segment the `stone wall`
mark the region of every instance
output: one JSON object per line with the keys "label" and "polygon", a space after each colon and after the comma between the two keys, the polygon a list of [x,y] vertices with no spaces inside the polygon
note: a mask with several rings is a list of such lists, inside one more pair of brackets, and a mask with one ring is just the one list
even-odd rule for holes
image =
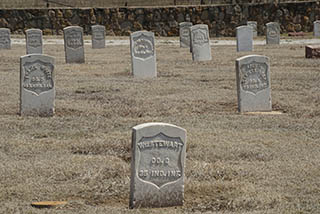
{"label": "stone wall", "polygon": [[263,4],[253,5],[238,5],[212,6],[166,7],[144,8],[104,8],[70,9],[52,9],[0,10],[0,27],[6,27],[10,28],[12,32],[21,34],[30,28],[39,28],[43,30],[45,34],[62,34],[62,28],[72,25],[78,25],[83,27],[86,34],[90,33],[90,26],[96,24],[101,24],[106,26],[108,35],[128,35],[132,32],[140,30],[154,31],[156,35],[165,36],[178,36],[178,23],[189,20],[196,24],[204,23],[209,25],[210,35],[214,37],[219,36],[235,36],[235,27],[245,24],[247,20],[258,21],[258,33],[263,36],[266,22],[276,21],[281,24],[282,33],[296,31],[302,31],[309,32],[313,30],[313,21],[320,18],[320,5],[316,2],[310,2],[308,3]]}

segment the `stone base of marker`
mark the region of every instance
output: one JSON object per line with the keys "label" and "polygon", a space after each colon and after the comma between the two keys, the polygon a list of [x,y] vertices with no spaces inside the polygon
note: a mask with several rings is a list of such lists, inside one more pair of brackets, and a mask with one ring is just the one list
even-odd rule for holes
{"label": "stone base of marker", "polygon": [[160,207],[181,206],[184,202],[184,170],[186,151],[186,131],[182,128],[169,124],[163,123],[146,123],[133,127],[132,138],[132,153],[131,174],[130,197],[129,207],[132,208],[155,207]]}
{"label": "stone base of marker", "polygon": [[55,94],[54,71],[54,58],[46,55],[36,54],[29,54],[31,55],[22,56],[20,59],[20,114],[23,116],[53,116],[54,112],[55,100]]}
{"label": "stone base of marker", "polygon": [[320,58],[320,45],[316,45],[314,46],[306,46],[305,49],[305,57],[308,58]]}

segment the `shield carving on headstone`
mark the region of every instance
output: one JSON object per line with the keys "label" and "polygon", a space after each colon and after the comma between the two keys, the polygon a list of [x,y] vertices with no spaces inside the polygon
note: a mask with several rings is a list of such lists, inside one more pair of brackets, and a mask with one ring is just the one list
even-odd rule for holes
{"label": "shield carving on headstone", "polygon": [[31,91],[38,95],[42,93],[50,90],[54,87],[54,83],[52,78],[52,74],[54,67],[52,64],[43,62],[39,60],[37,60],[33,62],[27,62],[23,65],[25,73],[23,81],[23,87],[27,90]]}
{"label": "shield carving on headstone", "polygon": [[70,48],[74,49],[78,49],[78,48],[83,46],[83,40],[81,31],[73,30],[66,36],[67,42],[67,46]]}
{"label": "shield carving on headstone", "polygon": [[151,137],[143,137],[138,143],[139,157],[137,170],[137,174],[140,179],[146,182],[152,183],[159,188],[169,183],[175,182],[183,176],[183,172],[181,155],[183,150],[184,144],[182,140],[178,137],[169,137],[162,133],[156,135]]}
{"label": "shield carving on headstone", "polygon": [[246,91],[256,94],[260,91],[265,89],[269,87],[268,74],[267,72],[268,68],[267,64],[254,61],[253,62],[246,64],[242,65],[240,69],[241,70],[240,75],[240,84],[243,90]]}
{"label": "shield carving on headstone", "polygon": [[134,57],[144,60],[146,60],[154,56],[154,41],[153,37],[150,36],[150,37],[142,33],[142,34],[134,38],[133,39],[133,53]]}

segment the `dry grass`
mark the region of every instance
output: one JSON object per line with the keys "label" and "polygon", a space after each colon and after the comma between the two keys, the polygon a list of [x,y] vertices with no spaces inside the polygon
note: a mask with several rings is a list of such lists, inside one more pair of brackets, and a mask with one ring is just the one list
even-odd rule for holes
{"label": "dry grass", "polygon": [[[320,76],[320,59],[304,59],[304,46],[256,46],[254,52],[248,54],[262,54],[270,57],[273,110],[284,111],[283,115],[242,115],[237,113],[237,106],[235,75],[235,59],[249,53],[237,53],[234,46],[216,46],[212,48],[213,60],[209,62],[193,63],[187,49],[181,49],[176,46],[166,45],[157,46],[158,78],[153,80],[135,80],[130,74],[130,55],[128,46],[110,46],[103,50],[93,50],[86,45],[86,63],[81,65],[64,64],[63,45],[49,45],[44,47],[45,53],[56,57],[56,114],[53,118],[30,117],[19,117],[19,56],[25,55],[25,46],[14,45],[11,51],[0,51],[0,205],[0,213],[36,213],[78,213],[227,213],[232,214],[245,213],[252,214],[273,213],[296,214],[320,212]],[[152,121],[172,123],[187,129],[188,135],[185,193],[185,203],[183,207],[132,210],[128,209],[130,166],[131,127],[138,124]],[[55,209],[37,209],[30,206],[31,201],[68,200],[68,205]]]}

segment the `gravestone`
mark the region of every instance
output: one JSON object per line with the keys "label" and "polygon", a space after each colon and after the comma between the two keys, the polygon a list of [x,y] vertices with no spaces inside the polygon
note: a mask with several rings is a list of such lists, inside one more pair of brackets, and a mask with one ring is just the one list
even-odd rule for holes
{"label": "gravestone", "polygon": [[183,48],[190,48],[190,28],[193,24],[190,22],[183,22],[179,24],[179,28],[180,42],[180,47]]}
{"label": "gravestone", "polygon": [[0,49],[11,49],[11,39],[10,34],[11,36],[10,29],[6,28],[5,28],[0,28]]}
{"label": "gravestone", "polygon": [[166,207],[183,205],[184,199],[184,169],[186,153],[186,130],[171,124],[161,123],[146,123],[133,127],[132,133],[132,151],[131,174],[130,197],[129,208],[149,207]]}
{"label": "gravestone", "polygon": [[251,26],[240,26],[236,28],[237,47],[237,50],[238,52],[243,51],[252,51],[253,49],[253,30]]}
{"label": "gravestone", "polygon": [[26,31],[26,53],[29,54],[42,54],[43,47],[43,43],[42,32],[40,29],[29,29],[27,30]]}
{"label": "gravestone", "polygon": [[253,29],[253,37],[257,37],[257,22],[255,21],[247,21],[247,25],[252,27]]}
{"label": "gravestone", "polygon": [[270,22],[266,24],[266,44],[280,44],[280,27],[279,23],[275,22]]}
{"label": "gravestone", "polygon": [[200,24],[190,27],[190,37],[191,45],[192,57],[193,61],[207,61],[212,59],[211,54],[210,40],[209,36],[208,25]]}
{"label": "gravestone", "polygon": [[313,28],[314,37],[320,37],[320,20],[315,20],[313,24],[314,24],[314,30]]}
{"label": "gravestone", "polygon": [[272,111],[271,98],[270,80],[269,63],[269,58],[265,56],[254,55],[250,55],[236,59],[236,72],[237,86],[238,104],[238,108],[239,112],[255,112]]}
{"label": "gravestone", "polygon": [[152,32],[143,31],[139,31],[131,34],[130,37],[131,56],[132,62],[132,72],[134,77],[137,78],[152,78],[157,76],[156,58],[155,43],[154,33]]}
{"label": "gravestone", "polygon": [[105,48],[105,26],[101,25],[96,25],[92,26],[92,48],[95,49],[100,49]]}
{"label": "gravestone", "polygon": [[320,58],[320,45],[307,45],[305,48],[305,57],[308,58]]}
{"label": "gravestone", "polygon": [[39,54],[29,54],[31,55],[22,56],[20,59],[20,114],[24,116],[51,116],[54,114],[55,94],[55,76],[54,67],[55,59],[50,56]]}
{"label": "gravestone", "polygon": [[66,63],[84,63],[85,61],[84,51],[83,32],[83,28],[78,26],[71,26],[63,29],[64,31],[64,39],[65,55]]}

